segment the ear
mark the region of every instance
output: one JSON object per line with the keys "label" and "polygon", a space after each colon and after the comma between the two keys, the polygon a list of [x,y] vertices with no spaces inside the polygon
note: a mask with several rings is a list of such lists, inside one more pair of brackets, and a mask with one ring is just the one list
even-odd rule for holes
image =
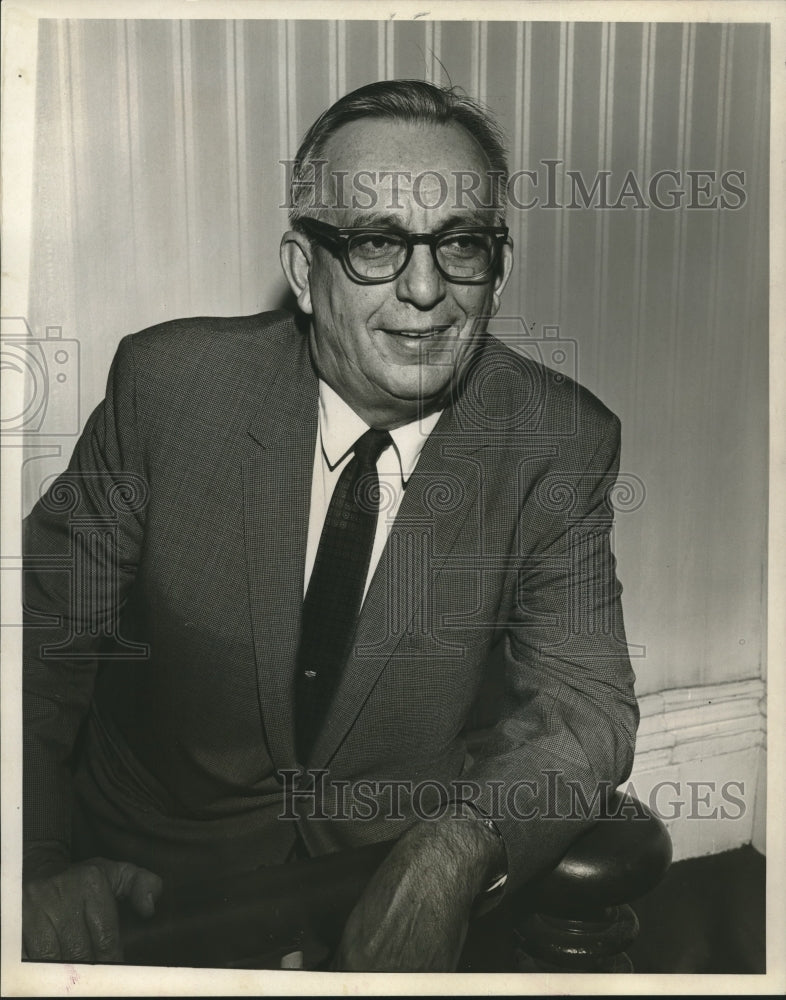
{"label": "ear", "polygon": [[312,248],[309,240],[304,234],[290,229],[283,235],[280,247],[280,261],[287,280],[301,310],[308,315],[313,313],[309,280],[312,255]]}
{"label": "ear", "polygon": [[511,274],[514,260],[512,240],[508,239],[502,247],[499,270],[498,274],[494,281],[492,301],[491,315],[496,315],[499,309],[501,296],[504,289],[507,284]]}

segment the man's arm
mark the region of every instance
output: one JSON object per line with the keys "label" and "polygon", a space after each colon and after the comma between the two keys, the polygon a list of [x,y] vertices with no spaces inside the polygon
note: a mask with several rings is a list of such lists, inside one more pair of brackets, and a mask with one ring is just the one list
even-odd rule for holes
{"label": "man's arm", "polygon": [[446,817],[438,821],[416,823],[401,837],[369,883],[346,924],[334,965],[338,970],[361,971],[451,971],[456,967],[466,935],[469,917],[474,901],[484,892],[496,872],[505,866],[504,848],[499,837],[482,823],[462,817]]}
{"label": "man's arm", "polygon": [[493,819],[502,842],[482,823],[458,819],[416,825],[398,843],[369,886],[347,925],[338,961],[350,970],[451,970],[458,959],[474,898],[487,888],[504,855],[509,892],[557,862],[580,833],[591,825],[590,810],[583,808],[599,788],[613,788],[628,776],[632,762],[638,714],[623,627],[620,595],[609,538],[613,515],[608,497],[619,467],[619,423],[614,417],[584,471],[558,472],[540,484],[539,499],[553,527],[541,550],[521,561],[518,598],[505,639],[507,706],[463,780],[473,784],[472,806]]}
{"label": "man's arm", "polygon": [[[581,803],[590,803],[598,788],[614,788],[631,773],[639,715],[624,628],[618,581],[610,541],[613,513],[610,497],[619,468],[619,421],[613,417],[585,469],[576,472],[556,470],[537,487],[536,503],[554,518],[554,529],[544,546],[525,560],[520,571],[519,596],[505,639],[507,707],[464,777],[478,783],[482,791],[475,804],[494,819],[505,843],[509,866],[508,888],[515,889],[557,862],[577,836],[592,824]],[[501,781],[506,804],[497,814],[494,784]]]}
{"label": "man's arm", "polygon": [[133,363],[129,341],[122,342],[109,376],[106,398],[89,419],[66,472],[60,475],[24,522],[25,557],[24,712],[24,888],[23,939],[28,958],[106,960],[118,957],[117,923],[114,899],[129,898],[141,914],[150,912],[161,887],[158,877],[130,864],[96,859],[90,864],[70,865],[71,796],[71,760],[78,733],[92,699],[98,657],[102,648],[116,643],[119,612],[133,579],[142,538],[146,486],[142,461],[136,442]]}

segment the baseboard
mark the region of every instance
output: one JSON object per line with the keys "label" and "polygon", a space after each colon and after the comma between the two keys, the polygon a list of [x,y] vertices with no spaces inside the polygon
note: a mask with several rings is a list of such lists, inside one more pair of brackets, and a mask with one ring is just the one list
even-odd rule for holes
{"label": "baseboard", "polygon": [[672,838],[675,860],[716,853],[751,843],[763,852],[765,823],[766,689],[762,679],[669,690],[640,697],[641,719],[633,771],[625,786],[663,818]]}

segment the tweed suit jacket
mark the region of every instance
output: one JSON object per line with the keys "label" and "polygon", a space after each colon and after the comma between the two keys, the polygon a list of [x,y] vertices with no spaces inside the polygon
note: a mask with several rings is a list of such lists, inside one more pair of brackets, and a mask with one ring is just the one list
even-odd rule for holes
{"label": "tweed suit jacket", "polygon": [[[516,887],[561,856],[584,824],[556,818],[577,786],[589,795],[599,781],[621,782],[630,771],[638,716],[609,539],[612,516],[608,496],[618,468],[619,422],[590,392],[489,338],[465,367],[447,407],[421,453],[365,601],[339,689],[308,761],[295,759],[293,696],[319,389],[305,337],[287,312],[248,317],[176,320],[124,339],[117,350],[104,400],[88,420],[70,464],[26,520],[25,839],[31,866],[53,853],[100,854],[136,862],[173,878],[251,868],[287,859],[298,827],[311,853],[320,853],[395,836],[464,781],[463,794],[496,819],[507,849],[510,886]],[[390,807],[390,788],[404,781],[419,799]],[[353,811],[346,806],[347,782],[365,805]],[[485,737],[468,742],[467,732],[486,722]],[[484,719],[477,704],[493,692]],[[314,780],[303,767],[325,771]]]}

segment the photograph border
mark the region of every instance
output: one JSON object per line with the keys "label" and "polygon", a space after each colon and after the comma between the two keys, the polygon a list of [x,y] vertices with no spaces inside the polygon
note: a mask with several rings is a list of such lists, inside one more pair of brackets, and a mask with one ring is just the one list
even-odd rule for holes
{"label": "photograph border", "polygon": [[[398,4],[361,0],[345,3],[256,0],[26,0],[5,0],[2,6],[2,182],[3,254],[2,315],[26,315],[30,270],[37,21],[43,18],[267,19],[458,20],[757,22],[771,24],[770,215],[770,485],[768,559],[768,713],[772,721],[767,734],[767,974],[759,976],[680,975],[446,974],[361,974],[98,966],[23,963],[19,960],[21,896],[21,629],[2,629],[2,835],[0,860],[2,887],[2,996],[150,996],[385,994],[417,995],[494,993],[500,995],[766,994],[786,991],[786,963],[781,945],[786,938],[786,834],[782,776],[784,772],[784,648],[786,505],[783,486],[786,469],[785,398],[786,379],[785,292],[786,142],[786,7],[776,2],[683,2],[675,0],[572,2],[475,2],[447,0],[429,4],[404,0]],[[2,552],[20,552],[22,446],[3,442]],[[20,621],[21,573],[2,587],[3,621]]]}

